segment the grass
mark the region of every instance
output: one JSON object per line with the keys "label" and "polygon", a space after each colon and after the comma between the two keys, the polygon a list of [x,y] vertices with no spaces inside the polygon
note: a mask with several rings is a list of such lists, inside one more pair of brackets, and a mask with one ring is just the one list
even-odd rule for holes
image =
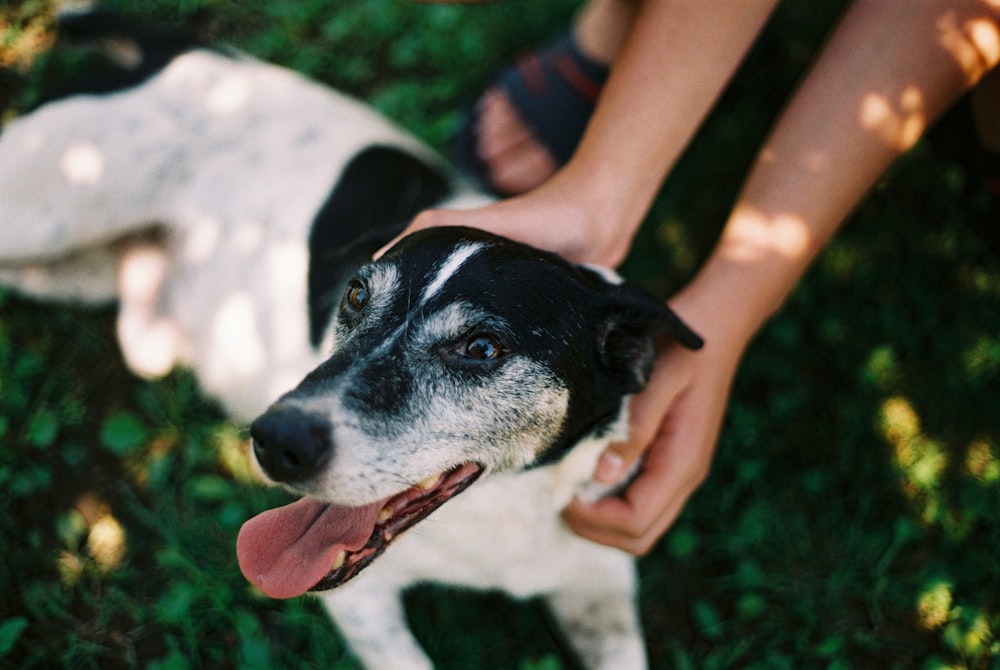
{"label": "grass", "polygon": [[[968,160],[968,138],[957,113],[888,173],[750,349],[739,374],[711,476],[658,547],[641,562],[643,618],[654,668],[971,668],[1000,669],[1000,205],[981,188]],[[314,601],[271,602],[248,587],[236,567],[233,540],[242,521],[283,496],[252,484],[242,457],[243,428],[229,424],[183,370],[155,383],[137,380],[124,368],[113,338],[113,310],[91,311],[33,303],[0,292],[0,666],[27,668],[354,668]],[[107,3],[173,25],[184,25],[362,96],[437,146],[444,141],[462,105],[474,97],[497,65],[566,22],[574,3],[521,0],[473,8],[392,1],[119,0]],[[839,3],[786,3],[671,178],[647,221],[625,271],[666,296],[692,274],[711,247],[755,147],[838,11]],[[425,587],[408,600],[414,629],[442,668],[552,669],[569,666],[537,605],[512,603],[495,595],[456,594]],[[50,0],[15,0],[0,7],[0,63],[19,76],[0,78],[18,106],[29,103],[60,71],[48,55]]]}

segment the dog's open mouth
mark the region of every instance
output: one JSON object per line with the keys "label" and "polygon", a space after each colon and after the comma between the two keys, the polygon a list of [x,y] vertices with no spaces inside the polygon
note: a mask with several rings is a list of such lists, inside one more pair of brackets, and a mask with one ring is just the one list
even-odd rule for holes
{"label": "dog's open mouth", "polygon": [[467,463],[386,499],[359,507],[341,507],[307,497],[289,505],[264,512],[246,522],[241,529],[237,541],[238,561],[244,576],[271,598],[289,598],[299,596],[310,590],[326,590],[344,583],[373,561],[396,537],[475,481],[482,472],[480,465]]}

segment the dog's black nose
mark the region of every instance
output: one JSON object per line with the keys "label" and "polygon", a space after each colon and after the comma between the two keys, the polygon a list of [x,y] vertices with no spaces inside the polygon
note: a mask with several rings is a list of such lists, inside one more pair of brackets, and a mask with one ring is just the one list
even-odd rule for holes
{"label": "dog's black nose", "polygon": [[267,475],[276,481],[286,483],[302,482],[317,474],[329,459],[332,452],[331,429],[327,420],[294,408],[276,405],[255,420],[250,427],[254,454]]}

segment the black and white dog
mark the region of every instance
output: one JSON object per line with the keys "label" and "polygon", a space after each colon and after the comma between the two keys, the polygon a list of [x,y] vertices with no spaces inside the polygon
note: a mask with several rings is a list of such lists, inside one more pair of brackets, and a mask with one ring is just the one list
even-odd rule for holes
{"label": "black and white dog", "polygon": [[[367,260],[426,206],[469,207],[488,200],[465,187],[430,150],[359,103],[279,68],[239,55],[146,34],[103,14],[68,17],[63,30],[116,45],[128,66],[118,81],[50,101],[8,125],[0,134],[0,282],[40,298],[119,302],[118,335],[127,362],[137,373],[155,377],[179,363],[193,369],[205,391],[218,398],[236,422],[252,422],[253,455],[268,478],[306,496],[301,501],[247,521],[236,544],[245,577],[276,599],[317,591],[361,662],[376,669],[431,666],[406,627],[399,596],[406,587],[424,581],[504,590],[517,597],[544,596],[586,666],[641,669],[646,658],[634,601],[635,567],[629,555],[581,539],[566,528],[558,515],[574,496],[602,496],[590,477],[601,450],[626,430],[627,397],[643,386],[662,334],[696,349],[701,342],[661,303],[607,271],[570,265],[559,258],[485,233],[459,228],[428,230],[406,238],[373,264]],[[433,522],[416,524],[433,511]]]}

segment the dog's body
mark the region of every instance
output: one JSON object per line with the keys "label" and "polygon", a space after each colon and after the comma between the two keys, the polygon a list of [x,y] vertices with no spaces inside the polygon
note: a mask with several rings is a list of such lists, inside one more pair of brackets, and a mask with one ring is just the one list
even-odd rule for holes
{"label": "dog's body", "polygon": [[[159,377],[178,363],[193,368],[205,390],[220,400],[235,419],[246,423],[323,359],[320,349],[324,290],[335,305],[346,274],[399,232],[416,210],[435,204],[470,205],[485,201],[462,186],[435,155],[409,135],[360,103],[287,70],[239,55],[186,45],[169,54],[155,54],[147,76],[132,85],[100,94],[73,95],[54,100],[6,126],[0,136],[0,281],[29,294],[97,302],[120,301],[119,338],[128,365],[142,376]],[[325,262],[310,266],[310,253],[334,256],[343,264],[338,274],[323,278]],[[87,14],[66,25],[90,32],[106,17]]]}
{"label": "dog's body", "polygon": [[415,526],[357,579],[321,594],[326,606],[359,655],[372,668],[428,667],[409,630],[393,627],[401,618],[401,596],[413,584],[431,582],[478,589],[498,589],[516,598],[543,597],[587,668],[645,668],[645,651],[635,604],[636,576],[632,559],[619,551],[594,544],[572,533],[559,519],[560,512],[576,492],[576,485],[586,485],[604,441],[595,439],[574,454],[574,463],[486,478],[440,508],[427,523]]}
{"label": "dog's body", "polygon": [[584,662],[591,667],[641,668],[646,662],[634,600],[634,561],[621,552],[585,541],[568,530],[558,514],[575,495],[599,495],[590,477],[601,450],[625,432],[627,397],[644,383],[657,333],[665,332],[694,347],[699,342],[665,307],[605,273],[571,266],[556,257],[470,230],[427,231],[404,240],[376,263],[357,267],[426,206],[485,203],[485,198],[465,189],[429,150],[358,103],[273,66],[208,49],[182,48],[166,56],[128,88],[60,98],[15,121],[0,134],[0,281],[37,297],[120,302],[119,339],[128,364],[141,375],[159,375],[178,363],[188,365],[237,422],[248,422],[280,397],[252,426],[256,458],[267,475],[310,497],[247,522],[238,544],[241,567],[248,578],[276,598],[336,586],[321,596],[350,645],[368,667],[428,667],[429,662],[406,628],[399,595],[413,583],[430,581],[545,598]]}

